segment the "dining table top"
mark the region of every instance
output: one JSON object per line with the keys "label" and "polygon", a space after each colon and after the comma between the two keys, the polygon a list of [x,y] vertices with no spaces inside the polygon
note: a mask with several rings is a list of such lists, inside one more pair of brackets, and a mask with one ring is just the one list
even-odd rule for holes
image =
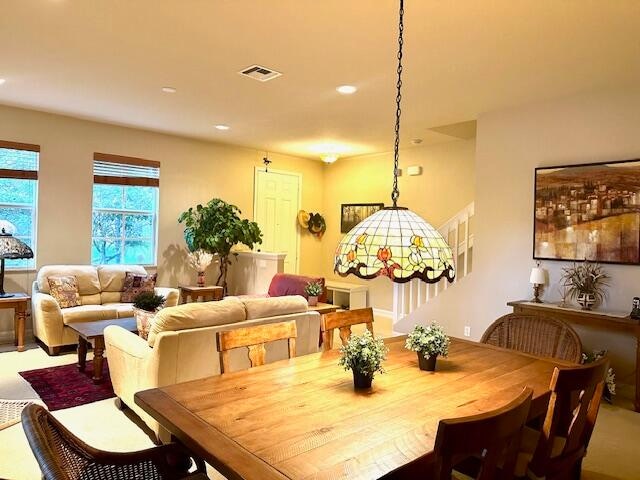
{"label": "dining table top", "polygon": [[436,432],[441,419],[477,414],[503,406],[516,397],[526,385],[534,389],[530,418],[546,413],[550,380],[555,366],[567,363],[554,359],[545,359],[513,351],[460,339],[452,338],[448,358],[438,358],[436,372],[419,371],[416,353],[405,349],[405,336],[385,340],[389,350],[382,374],[376,374],[371,389],[354,391],[352,374],[338,365],[339,349],[279,361],[250,369],[139,392],[135,396],[135,402],[182,443],[229,479],[374,479],[432,460]]}

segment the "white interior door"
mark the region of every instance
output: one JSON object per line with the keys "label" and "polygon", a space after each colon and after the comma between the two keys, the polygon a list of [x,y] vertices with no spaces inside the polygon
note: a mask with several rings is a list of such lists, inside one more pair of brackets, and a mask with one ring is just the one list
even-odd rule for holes
{"label": "white interior door", "polygon": [[254,219],[258,224],[263,234],[263,244],[257,247],[262,251],[269,252],[285,252],[284,272],[289,273],[298,273],[299,237],[296,222],[299,209],[301,180],[300,175],[291,173],[271,170],[267,172],[263,169],[256,169],[255,180],[254,205]]}

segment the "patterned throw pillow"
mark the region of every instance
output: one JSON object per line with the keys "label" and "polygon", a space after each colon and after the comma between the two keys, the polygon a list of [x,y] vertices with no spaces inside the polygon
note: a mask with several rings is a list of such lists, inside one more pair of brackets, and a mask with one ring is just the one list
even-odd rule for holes
{"label": "patterned throw pillow", "polygon": [[143,292],[147,292],[148,291],[153,292],[156,284],[157,274],[147,275],[143,275],[130,272],[126,272],[123,289],[121,296],[121,303],[133,303],[136,296]]}
{"label": "patterned throw pillow", "polygon": [[77,281],[75,276],[55,276],[53,277],[48,277],[48,282],[51,296],[55,299],[61,308],[67,308],[79,306],[80,302]]}

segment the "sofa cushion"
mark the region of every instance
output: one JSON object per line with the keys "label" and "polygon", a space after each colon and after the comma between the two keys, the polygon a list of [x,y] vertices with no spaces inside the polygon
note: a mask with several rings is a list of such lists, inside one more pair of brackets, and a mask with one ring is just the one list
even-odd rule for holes
{"label": "sofa cushion", "polygon": [[97,294],[85,295],[80,295],[80,304],[83,305],[101,305],[102,303],[101,295],[102,294],[98,293]]}
{"label": "sofa cushion", "polygon": [[100,305],[82,305],[79,306],[68,308],[62,310],[63,323],[65,324],[81,322],[90,322],[94,321],[114,319],[118,318],[116,309],[107,307]]}
{"label": "sofa cushion", "polygon": [[51,295],[62,309],[73,307],[80,305],[77,282],[75,276],[51,276],[47,279]]}
{"label": "sofa cushion", "polygon": [[133,311],[133,304],[131,303],[109,302],[102,305],[107,308],[115,309],[117,312],[117,318],[129,318],[134,316]]}
{"label": "sofa cushion", "polygon": [[37,275],[38,290],[45,293],[49,294],[50,290],[47,278],[53,276],[75,276],[78,286],[78,291],[81,296],[86,295],[91,295],[100,293],[100,284],[98,278],[96,267],[89,265],[50,265],[41,267]]}
{"label": "sofa cushion", "polygon": [[[145,268],[139,265],[102,265],[97,267],[98,276],[102,292],[122,292],[124,288],[124,284],[126,273],[129,272],[141,275],[147,275]],[[117,301],[119,301],[119,295]]]}
{"label": "sofa cushion", "polygon": [[241,300],[245,307],[247,320],[260,318],[264,318],[283,315],[306,312],[308,308],[307,300],[303,297],[298,295],[284,296],[265,298],[250,298]]}
{"label": "sofa cushion", "polygon": [[307,299],[308,297],[304,290],[305,286],[311,282],[320,282],[324,290],[317,300],[324,303],[327,299],[327,296],[325,286],[325,279],[322,277],[311,277],[293,274],[277,273],[272,279],[269,288],[268,293],[270,297],[275,297],[291,295],[300,295]]}
{"label": "sofa cushion", "polygon": [[148,275],[146,274],[139,274],[131,272],[126,272],[123,288],[120,299],[121,302],[130,303],[134,302],[136,297],[141,293],[146,292],[154,292],[157,276],[157,274]]}
{"label": "sofa cushion", "polygon": [[157,335],[164,331],[174,331],[235,323],[246,319],[245,309],[243,303],[236,299],[232,298],[228,298],[221,301],[190,303],[162,309],[157,313],[156,318],[150,330],[148,338],[148,344],[153,347]]}
{"label": "sofa cushion", "polygon": [[117,292],[106,292],[102,291],[100,295],[101,299],[101,304],[118,303],[122,303],[120,302],[121,298],[121,293],[123,293],[119,291]]}

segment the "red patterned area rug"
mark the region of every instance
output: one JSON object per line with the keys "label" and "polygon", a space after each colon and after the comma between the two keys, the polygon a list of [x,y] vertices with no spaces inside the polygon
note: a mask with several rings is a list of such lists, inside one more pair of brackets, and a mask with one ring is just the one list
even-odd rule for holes
{"label": "red patterned area rug", "polygon": [[95,385],[92,380],[93,362],[87,361],[85,372],[80,372],[75,364],[52,367],[21,372],[19,373],[32,387],[51,411],[74,407],[113,397],[115,396],[109,374],[108,365],[105,358],[103,369],[103,382]]}

